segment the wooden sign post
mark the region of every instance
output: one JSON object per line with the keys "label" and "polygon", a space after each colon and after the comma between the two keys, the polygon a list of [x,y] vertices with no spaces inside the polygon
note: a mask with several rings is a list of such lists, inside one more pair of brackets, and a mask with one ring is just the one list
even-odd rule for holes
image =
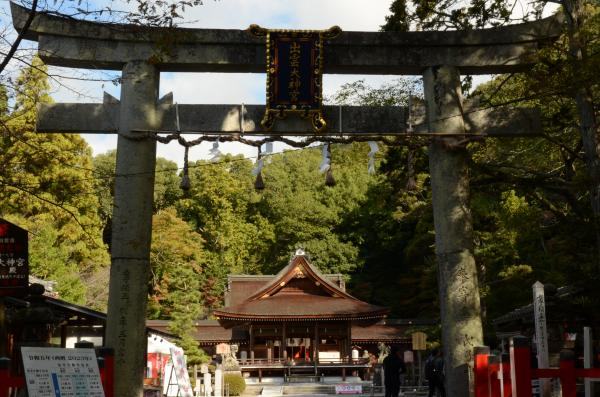
{"label": "wooden sign post", "polygon": [[[545,302],[544,285],[538,281],[533,284],[533,295],[535,327],[535,331],[537,354],[537,360],[538,368],[549,368],[549,363],[548,342],[547,335]],[[539,381],[541,397],[550,397],[552,393],[551,388],[551,382],[547,379],[540,379]]]}
{"label": "wooden sign post", "polygon": [[423,379],[422,356],[422,351],[426,350],[426,345],[427,335],[423,332],[418,332],[412,333],[412,350],[417,351],[417,359],[418,371],[419,385],[423,385]]}

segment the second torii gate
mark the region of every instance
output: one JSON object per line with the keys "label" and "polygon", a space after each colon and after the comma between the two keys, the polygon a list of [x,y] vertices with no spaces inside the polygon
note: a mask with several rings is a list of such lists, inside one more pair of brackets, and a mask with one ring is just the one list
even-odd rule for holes
{"label": "second torii gate", "polygon": [[[265,68],[265,44],[242,30],[141,28],[137,26],[100,24],[38,14],[24,37],[38,42],[40,56],[47,64],[78,68],[122,70],[121,100],[106,96],[103,104],[56,104],[43,106],[39,111],[38,132],[118,133],[108,318],[107,323],[107,345],[115,349],[115,396],[141,396],[146,344],[145,325],[156,145],[155,132],[175,132],[175,111],[171,96],[158,100],[159,71],[230,72],[262,72]],[[531,23],[483,30],[439,32],[345,32],[325,46],[324,73],[423,75],[426,101],[426,122],[413,133],[434,136],[429,149],[441,310],[448,397],[463,397],[472,392],[469,367],[474,346],[482,345],[479,294],[473,250],[466,148],[459,143],[467,136],[525,136],[540,133],[538,113],[531,109],[480,109],[463,102],[459,74],[491,74],[523,71],[532,63],[539,45],[558,36],[561,27],[555,19],[549,19]],[[180,129],[221,135],[242,134],[270,135],[314,135],[309,125],[291,120],[277,123],[274,130],[266,132],[259,128],[264,107],[256,105],[242,107],[234,105],[181,105],[179,109]],[[403,135],[407,133],[407,108],[326,107],[324,112],[332,131],[349,135]],[[14,26],[20,32],[28,16],[28,10],[11,3]],[[161,50],[159,44],[164,37],[172,37],[170,49]]]}

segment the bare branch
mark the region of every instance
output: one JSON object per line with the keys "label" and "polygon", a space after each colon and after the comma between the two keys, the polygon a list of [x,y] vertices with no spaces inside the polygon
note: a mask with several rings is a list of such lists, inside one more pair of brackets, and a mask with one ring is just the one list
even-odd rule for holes
{"label": "bare branch", "polygon": [[4,59],[0,65],[0,73],[2,73],[18,48],[24,36],[27,32],[37,12],[37,8],[38,0],[33,0],[31,9],[29,13],[28,17],[23,27],[19,33],[16,39],[13,43],[10,49]]}

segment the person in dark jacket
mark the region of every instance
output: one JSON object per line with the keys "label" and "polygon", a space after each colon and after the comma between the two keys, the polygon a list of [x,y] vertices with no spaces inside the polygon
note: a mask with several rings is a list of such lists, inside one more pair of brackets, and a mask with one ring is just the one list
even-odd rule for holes
{"label": "person in dark jacket", "polygon": [[392,346],[390,353],[383,361],[384,373],[385,397],[397,397],[400,390],[400,374],[406,372],[406,367],[402,358],[402,353],[396,346]]}
{"label": "person in dark jacket", "polygon": [[446,397],[444,383],[445,379],[444,372],[444,363],[442,351],[438,349],[434,349],[431,353],[425,364],[425,376],[428,382],[429,390],[428,397],[433,397],[437,392],[440,397]]}

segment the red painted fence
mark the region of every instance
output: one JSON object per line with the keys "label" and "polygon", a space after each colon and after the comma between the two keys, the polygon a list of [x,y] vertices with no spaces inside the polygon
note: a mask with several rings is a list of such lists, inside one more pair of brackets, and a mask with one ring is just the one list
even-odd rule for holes
{"label": "red painted fence", "polygon": [[[106,348],[100,348],[97,350],[100,375],[104,391],[106,397],[114,397],[114,354],[112,349]],[[8,358],[0,357],[0,397],[9,397],[14,390],[24,388],[25,386],[25,380],[24,376],[11,376],[11,360]]]}
{"label": "red painted fence", "polygon": [[474,373],[475,397],[532,397],[532,380],[543,378],[556,378],[560,379],[563,397],[576,397],[576,378],[600,378],[600,368],[585,369],[575,368],[575,354],[569,350],[563,350],[560,354],[560,368],[532,368],[531,361],[531,351],[528,338],[522,337],[513,337],[510,343],[510,357],[506,355],[502,357],[491,355],[488,347],[476,347],[474,351]]}

